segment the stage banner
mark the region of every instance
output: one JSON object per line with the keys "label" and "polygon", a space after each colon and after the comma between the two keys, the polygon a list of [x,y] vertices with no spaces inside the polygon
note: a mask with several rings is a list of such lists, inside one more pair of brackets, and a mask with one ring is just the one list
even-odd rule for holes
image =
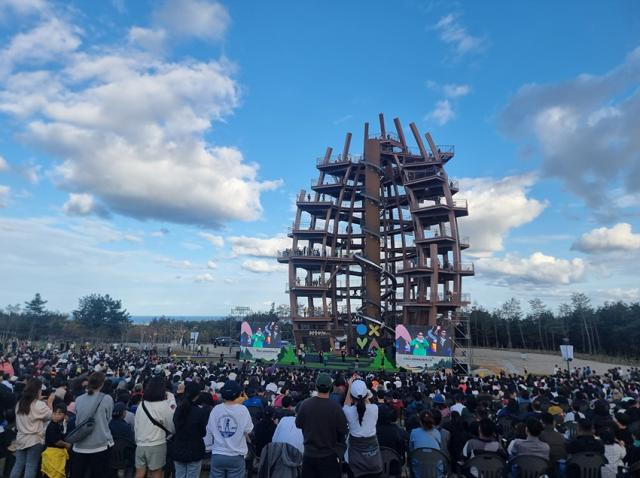
{"label": "stage banner", "polygon": [[396,325],[396,366],[416,372],[431,371],[452,368],[452,359],[453,349],[452,336],[453,328],[451,324],[445,326],[435,326],[431,327],[411,325]]}
{"label": "stage banner", "polygon": [[251,324],[246,321],[241,322],[240,343],[240,360],[244,360],[253,361],[257,360],[270,361],[276,361],[281,350],[281,332],[279,324],[275,322],[257,323],[255,322]]}

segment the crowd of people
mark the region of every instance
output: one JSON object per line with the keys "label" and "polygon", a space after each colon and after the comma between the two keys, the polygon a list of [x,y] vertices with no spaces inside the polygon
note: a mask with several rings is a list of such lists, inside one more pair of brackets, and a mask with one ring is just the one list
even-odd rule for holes
{"label": "crowd of people", "polygon": [[620,466],[640,463],[640,372],[636,368],[610,370],[598,375],[594,369],[576,369],[570,374],[557,368],[547,376],[497,374],[489,376],[458,376],[441,372],[428,374],[320,371],[299,367],[185,360],[148,351],[74,346],[40,346],[14,341],[3,345],[0,360],[0,458],[4,460],[4,476],[32,478],[36,476],[77,478],[123,476],[195,478],[208,471],[212,478],[240,478],[252,473],[259,477],[372,477],[395,476],[410,468],[420,477],[420,463],[414,460],[414,450],[436,450],[444,457],[440,477],[451,471],[468,476],[478,476],[478,470],[464,465],[476,456],[490,454],[508,460],[523,455],[542,457],[549,462],[549,476],[571,475],[572,470],[563,466],[567,457],[587,451],[604,455],[608,463],[600,470],[604,478],[617,477]]}

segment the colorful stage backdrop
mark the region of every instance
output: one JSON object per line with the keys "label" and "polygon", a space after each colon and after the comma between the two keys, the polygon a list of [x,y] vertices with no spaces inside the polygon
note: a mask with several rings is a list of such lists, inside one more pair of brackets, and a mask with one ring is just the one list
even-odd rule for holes
{"label": "colorful stage backdrop", "polygon": [[414,371],[429,371],[452,367],[452,355],[453,351],[452,334],[453,330],[451,325],[430,327],[410,325],[396,325],[396,366],[405,368]]}
{"label": "colorful stage backdrop", "polygon": [[281,348],[281,330],[278,322],[270,322],[249,324],[245,321],[241,323],[240,344],[240,360],[252,360],[277,361]]}

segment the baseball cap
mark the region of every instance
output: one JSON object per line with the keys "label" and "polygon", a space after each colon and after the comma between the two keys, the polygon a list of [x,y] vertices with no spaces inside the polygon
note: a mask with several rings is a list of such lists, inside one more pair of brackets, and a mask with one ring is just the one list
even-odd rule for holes
{"label": "baseball cap", "polygon": [[433,403],[442,404],[446,403],[444,396],[440,394],[437,394],[433,396],[432,401]]}
{"label": "baseball cap", "polygon": [[356,398],[369,398],[372,396],[371,392],[367,388],[366,383],[362,380],[356,380],[352,382],[350,390],[351,395]]}
{"label": "baseball cap", "polygon": [[221,395],[224,400],[234,400],[238,398],[242,392],[242,387],[237,382],[232,380],[228,380],[220,390]]}
{"label": "baseball cap", "polygon": [[333,382],[329,374],[325,373],[320,373],[316,380],[316,385],[319,392],[324,393],[329,392],[332,386]]}
{"label": "baseball cap", "polygon": [[278,387],[275,383],[271,382],[272,383],[267,384],[265,388],[267,392],[268,391],[273,393],[277,393],[278,389]]}

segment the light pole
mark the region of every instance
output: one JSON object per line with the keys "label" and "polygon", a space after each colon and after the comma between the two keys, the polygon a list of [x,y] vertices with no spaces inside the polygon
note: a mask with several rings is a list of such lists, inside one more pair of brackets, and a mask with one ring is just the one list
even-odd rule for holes
{"label": "light pole", "polygon": [[573,345],[570,344],[570,338],[563,338],[563,344],[560,346],[562,357],[567,363],[567,367],[568,379],[571,375],[570,370],[570,363],[573,359]]}

